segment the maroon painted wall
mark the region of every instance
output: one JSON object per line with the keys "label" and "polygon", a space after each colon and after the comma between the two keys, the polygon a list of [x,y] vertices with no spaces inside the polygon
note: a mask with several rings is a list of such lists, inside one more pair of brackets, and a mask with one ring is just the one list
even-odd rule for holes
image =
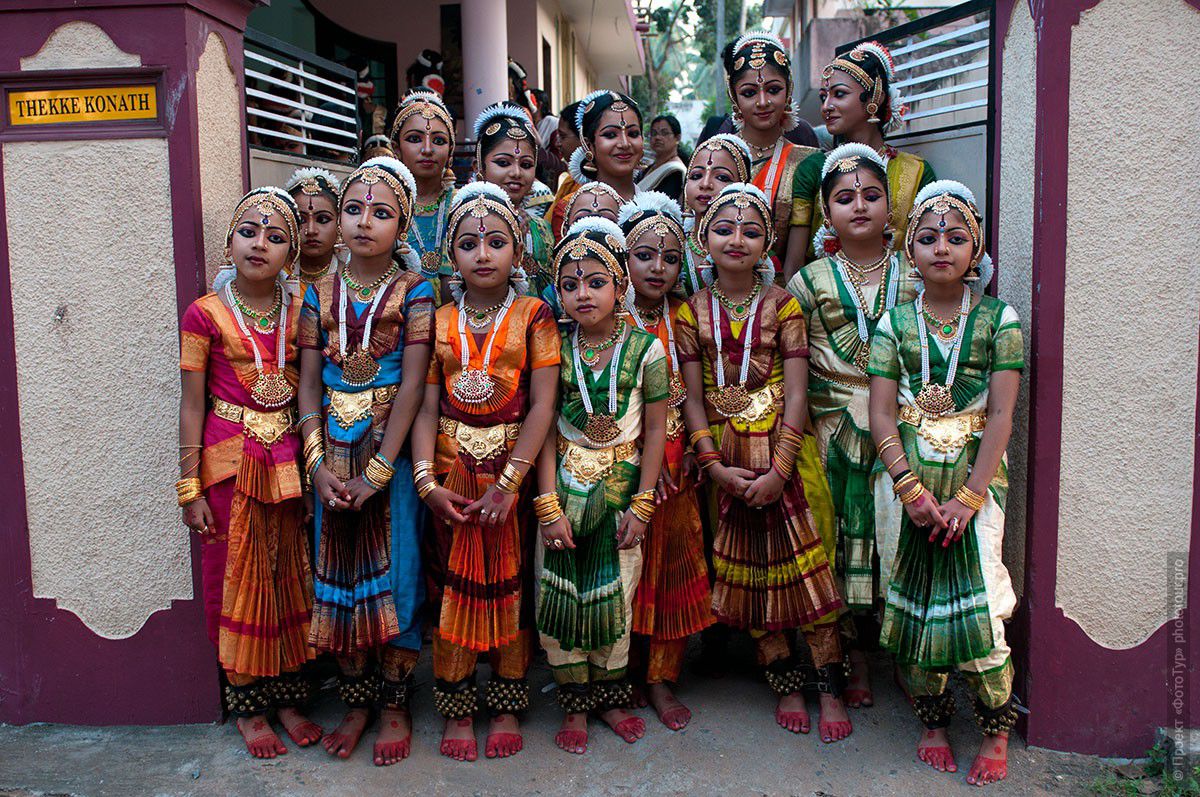
{"label": "maroon painted wall", "polygon": [[[58,609],[53,600],[33,598],[19,422],[9,259],[2,193],[0,189],[0,459],[10,471],[0,487],[0,723],[44,721],[83,724],[170,724],[213,720],[219,716],[215,654],[205,634],[200,600],[175,601],[170,609],[154,613],[134,636],[119,641],[97,637],[72,613]],[[252,0],[39,0],[7,0],[0,8],[0,25],[7,46],[0,49],[0,73],[18,72],[21,58],[37,53],[55,28],[78,19],[99,25],[123,51],[138,53],[144,66],[164,68],[166,91],[160,93],[161,102],[168,103],[162,135],[168,138],[179,314],[199,295],[205,278],[197,155],[195,69],[208,34],[216,30],[224,39],[239,82],[242,72],[242,33]],[[169,485],[146,485],[147,500],[168,500]],[[199,596],[198,559],[193,551],[193,588]],[[120,600],[119,585],[113,585],[112,600]],[[163,412],[175,413],[176,407],[164,405]],[[243,175],[248,161],[242,151]],[[185,533],[181,527],[163,533]]]}
{"label": "maroon painted wall", "polygon": [[[1025,595],[1013,626],[1018,675],[1016,690],[1031,709],[1024,727],[1028,743],[1054,749],[1115,756],[1141,755],[1152,745],[1156,727],[1173,727],[1177,719],[1187,727],[1200,725],[1200,691],[1188,687],[1195,681],[1195,657],[1175,638],[1200,639],[1200,617],[1193,607],[1200,603],[1200,493],[1194,492],[1185,607],[1178,622],[1167,623],[1140,645],[1123,651],[1100,646],[1055,605],[1058,544],[1065,276],[1068,131],[1071,123],[1069,108],[1071,35],[1081,12],[1093,7],[1101,0],[996,0],[997,45],[1001,50],[1014,6],[1027,3],[1038,33],[1035,168],[1030,379],[1030,422]],[[999,207],[1001,141],[996,143],[992,207]],[[1122,102],[1137,102],[1137,92],[1152,88],[1130,85],[1118,92]],[[1162,592],[1144,598],[1165,606],[1171,593],[1165,580]],[[1003,85],[998,83],[996,117],[998,122]],[[1182,683],[1182,699],[1176,702],[1175,683]],[[994,74],[999,81],[999,53],[994,60]],[[1150,55],[1154,43],[1139,43]],[[1186,0],[1199,9],[1200,0]]]}

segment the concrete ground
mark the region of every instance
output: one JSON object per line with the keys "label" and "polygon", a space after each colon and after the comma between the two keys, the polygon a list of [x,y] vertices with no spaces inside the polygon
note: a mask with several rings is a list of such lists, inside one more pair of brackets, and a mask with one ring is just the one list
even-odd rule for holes
{"label": "concrete ground", "polygon": [[[84,795],[94,797],[137,795],[372,795],[421,794],[456,795],[801,795],[805,797],[849,797],[853,795],[956,795],[981,793],[963,781],[980,739],[963,694],[951,733],[961,771],[939,774],[914,759],[918,725],[882,658],[872,661],[877,705],[851,712],[855,733],[845,742],[825,746],[816,735],[816,701],[810,701],[813,733],[793,736],[773,723],[774,700],[765,685],[749,674],[733,674],[715,681],[685,674],[679,693],[695,715],[683,732],[668,731],[649,708],[641,711],[649,728],[643,740],[630,746],[594,720],[587,755],[569,755],[554,747],[553,736],[561,717],[546,687],[552,682],[543,661],[531,672],[535,703],[525,726],[525,750],[512,759],[461,763],[442,758],[437,751],[441,724],[433,709],[429,689],[432,673],[427,651],[418,670],[413,754],[401,764],[380,769],[372,765],[369,732],[349,761],[333,760],[320,748],[299,750],[288,740],[289,754],[272,761],[255,761],[245,753],[233,724],[150,727],[0,726],[0,795]],[[1009,779],[986,790],[993,795],[1084,794],[1103,769],[1099,759],[1027,748],[1015,737],[1010,748]],[[342,708],[326,694],[312,715],[326,730],[335,726]]]}

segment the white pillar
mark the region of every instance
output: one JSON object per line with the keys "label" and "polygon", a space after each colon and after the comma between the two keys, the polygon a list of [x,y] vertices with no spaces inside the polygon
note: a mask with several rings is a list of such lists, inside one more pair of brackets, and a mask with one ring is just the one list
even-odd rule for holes
{"label": "white pillar", "polygon": [[506,0],[462,0],[462,46],[464,102],[468,135],[475,118],[490,103],[508,99],[507,59],[508,55]]}

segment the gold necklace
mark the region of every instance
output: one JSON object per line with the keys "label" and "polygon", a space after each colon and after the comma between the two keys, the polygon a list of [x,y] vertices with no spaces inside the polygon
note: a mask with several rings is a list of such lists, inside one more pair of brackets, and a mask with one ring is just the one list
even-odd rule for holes
{"label": "gold necklace", "polygon": [[852,277],[852,281],[859,285],[863,284],[867,280],[867,275],[883,268],[887,262],[891,252],[885,251],[880,258],[866,265],[860,265],[852,260],[841,251],[839,251],[834,255],[838,262],[844,265],[849,273],[856,276],[857,278]]}
{"label": "gold necklace", "polygon": [[605,339],[597,343],[589,343],[580,336],[580,341],[582,345],[580,356],[584,363],[591,367],[597,363],[603,351],[613,347],[620,340],[624,333],[626,325],[624,319],[619,319],[612,333]]}
{"label": "gold necklace", "polygon": [[938,338],[944,342],[948,342],[955,339],[958,325],[963,314],[961,308],[956,307],[951,318],[943,318],[932,311],[927,302],[922,302],[923,313],[928,322],[933,325],[934,331]]}
{"label": "gold necklace", "polygon": [[259,311],[249,305],[239,292],[235,280],[230,282],[231,294],[237,309],[252,320],[256,329],[262,332],[271,332],[275,327],[275,319],[282,305],[282,290],[278,283],[274,286],[273,303],[267,311]]}
{"label": "gold necklace", "polygon": [[762,280],[756,275],[753,287],[747,296],[740,302],[732,301],[720,288],[718,282],[714,282],[711,287],[711,291],[728,313],[731,319],[737,321],[743,321],[749,316],[749,307],[761,290]]}
{"label": "gold necklace", "polygon": [[467,302],[464,297],[463,306],[464,312],[466,313],[468,325],[477,330],[486,328],[490,322],[490,317],[504,306],[507,298],[491,306],[484,308],[478,308]]}
{"label": "gold necklace", "polygon": [[369,284],[360,283],[354,279],[349,266],[343,269],[343,279],[348,287],[362,299],[367,300],[375,290],[392,278],[399,269],[399,263],[392,261],[391,267]]}

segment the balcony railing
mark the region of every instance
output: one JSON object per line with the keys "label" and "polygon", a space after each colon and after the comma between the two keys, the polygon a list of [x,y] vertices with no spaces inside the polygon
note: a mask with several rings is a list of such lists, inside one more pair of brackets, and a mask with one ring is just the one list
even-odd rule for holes
{"label": "balcony railing", "polygon": [[351,69],[308,52],[265,34],[247,28],[245,35],[245,98],[248,140],[251,146],[319,158],[342,161],[356,157],[360,143],[356,99],[356,75]]}
{"label": "balcony railing", "polygon": [[[876,34],[860,41],[875,40],[887,46],[894,58],[897,80],[895,85],[900,91],[903,103],[909,106],[906,128],[889,138],[895,140],[936,131],[988,124],[990,90],[991,14],[992,2],[988,0],[972,0]],[[837,47],[838,54],[844,53],[860,42],[851,42]]]}

